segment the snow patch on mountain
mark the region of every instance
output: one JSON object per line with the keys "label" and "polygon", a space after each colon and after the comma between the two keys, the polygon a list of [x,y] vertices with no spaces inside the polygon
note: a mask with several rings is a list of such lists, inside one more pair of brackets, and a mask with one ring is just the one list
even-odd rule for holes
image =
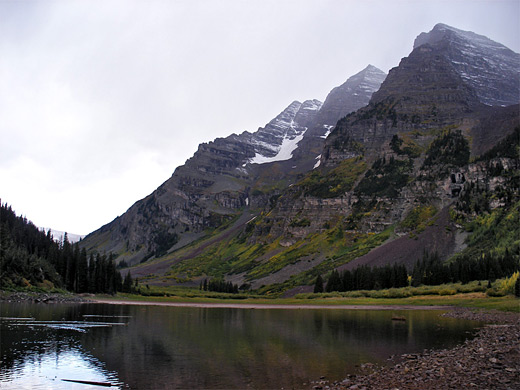
{"label": "snow patch on mountain", "polygon": [[294,151],[298,148],[298,143],[303,139],[305,132],[304,132],[291,139],[286,136],[283,140],[276,155],[272,157],[267,157],[262,155],[258,153],[251,159],[249,161],[250,164],[262,164],[274,162],[279,161],[285,161],[291,159]]}
{"label": "snow patch on mountain", "polygon": [[315,169],[319,167],[321,163],[321,154],[317,156],[316,159],[317,161],[314,166],[313,169]]}
{"label": "snow patch on mountain", "polygon": [[316,111],[320,110],[322,103],[316,100],[312,100],[314,101],[306,101],[302,108],[303,109],[305,110]]}
{"label": "snow patch on mountain", "polygon": [[326,133],[320,137],[326,139],[331,132],[333,127],[335,126],[332,125],[323,125],[323,127],[327,129]]}

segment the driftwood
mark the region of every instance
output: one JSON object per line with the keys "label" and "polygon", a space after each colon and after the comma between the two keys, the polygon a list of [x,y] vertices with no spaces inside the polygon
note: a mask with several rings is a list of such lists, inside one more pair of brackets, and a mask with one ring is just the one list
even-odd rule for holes
{"label": "driftwood", "polygon": [[90,385],[102,386],[109,387],[113,386],[113,384],[108,382],[100,382],[92,381],[78,380],[66,379],[62,379],[62,381],[77,383],[83,384]]}

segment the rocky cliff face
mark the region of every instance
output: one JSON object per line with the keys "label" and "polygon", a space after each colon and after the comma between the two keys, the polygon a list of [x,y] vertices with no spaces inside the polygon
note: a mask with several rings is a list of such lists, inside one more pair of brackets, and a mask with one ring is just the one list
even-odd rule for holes
{"label": "rocky cliff face", "polygon": [[[380,87],[387,74],[372,65],[368,65],[365,69],[347,79],[345,83],[331,90],[326,99],[316,116],[313,124],[309,128],[294,155],[300,166],[305,167],[305,171],[315,168],[319,165],[319,160],[326,139],[339,120],[348,114],[352,113],[368,104],[372,96]],[[314,160],[309,160],[310,156]]]}
{"label": "rocky cliff face", "polygon": [[386,74],[371,65],[361,72],[350,78],[341,86],[332,90],[324,106],[319,100],[294,101],[276,117],[254,133],[246,132],[201,144],[195,154],[184,165],[177,168],[171,177],[149,196],[133,205],[125,214],[88,236],[82,244],[91,250],[115,251],[132,263],[163,253],[175,244],[183,245],[199,237],[205,229],[218,227],[248,207],[265,207],[272,195],[254,190],[258,187],[267,188],[280,181],[287,185],[294,181],[297,175],[306,172],[315,165],[325,138],[339,117],[366,105],[383,80]]}
{"label": "rocky cliff face", "polygon": [[336,125],[337,121],[346,115],[353,112],[362,107],[366,106],[372,96],[380,87],[387,75],[382,71],[372,65],[368,65],[365,69],[350,78],[343,84],[331,90],[324,103],[322,109],[317,113],[316,124],[314,130],[316,136],[325,137],[329,134],[332,127]]}

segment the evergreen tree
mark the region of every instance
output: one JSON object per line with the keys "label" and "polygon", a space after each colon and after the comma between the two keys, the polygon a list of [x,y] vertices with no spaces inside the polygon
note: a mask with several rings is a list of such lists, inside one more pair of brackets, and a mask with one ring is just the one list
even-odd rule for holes
{"label": "evergreen tree", "polygon": [[342,282],[343,290],[346,291],[350,291],[354,290],[353,280],[352,273],[348,270],[347,270],[343,273],[342,278]]}
{"label": "evergreen tree", "polygon": [[82,248],[79,256],[79,260],[77,268],[77,292],[84,293],[88,291],[89,287],[89,273],[87,255],[86,249]]}
{"label": "evergreen tree", "polygon": [[314,287],[314,293],[322,293],[323,291],[323,280],[321,276],[322,275],[318,275],[316,279],[316,281]]}
{"label": "evergreen tree", "polygon": [[132,292],[132,279],[130,271],[125,275],[125,277],[123,283],[122,290],[123,292],[130,293]]}
{"label": "evergreen tree", "polygon": [[341,279],[337,270],[333,270],[327,282],[326,288],[326,292],[339,291],[343,290],[342,289],[342,284]]}

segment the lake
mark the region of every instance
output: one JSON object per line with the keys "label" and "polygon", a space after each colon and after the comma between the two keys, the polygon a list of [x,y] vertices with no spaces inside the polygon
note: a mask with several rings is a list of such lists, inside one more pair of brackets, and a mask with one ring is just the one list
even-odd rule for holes
{"label": "lake", "polygon": [[[0,373],[0,388],[5,389],[176,389],[245,389],[312,388],[310,382],[323,376],[331,380],[340,380],[359,371],[359,366],[365,362],[384,364],[391,355],[421,352],[425,349],[452,347],[471,337],[479,323],[439,316],[440,311],[424,310],[344,310],[310,309],[306,310],[175,307],[96,304],[3,304],[0,309],[1,368]],[[65,380],[112,384],[112,387],[71,382]],[[403,316],[407,321],[394,321],[391,316]]]}

